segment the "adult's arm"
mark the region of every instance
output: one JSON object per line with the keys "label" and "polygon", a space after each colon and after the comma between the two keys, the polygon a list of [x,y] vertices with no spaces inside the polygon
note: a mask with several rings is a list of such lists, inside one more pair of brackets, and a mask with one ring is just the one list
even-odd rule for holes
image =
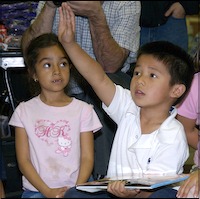
{"label": "adult's arm", "polygon": [[192,148],[197,149],[198,139],[199,141],[198,134],[198,129],[196,127],[196,119],[191,119],[178,114],[177,115],[177,119],[183,124],[185,131],[188,143]]}
{"label": "adult's arm", "polygon": [[[117,42],[112,35],[109,26],[107,22],[106,16],[102,7],[101,1],[68,1],[68,4],[72,9],[75,15],[79,15],[87,17],[89,21],[91,35],[93,46],[94,53],[98,62],[99,62],[105,71],[110,73],[115,72],[120,69],[127,58],[129,54],[130,50],[128,48],[124,47]],[[135,32],[139,31],[139,18],[134,16],[140,13],[134,13],[134,11],[131,13],[126,11],[131,15],[136,18],[136,20],[132,19],[132,23],[135,28]],[[132,36],[135,40],[135,43],[139,42],[139,38],[135,37],[132,27],[130,25],[130,32],[132,32]],[[130,34],[123,30],[122,30],[123,34]],[[138,24],[138,27],[136,27],[133,24]],[[128,22],[124,20],[124,25]],[[121,26],[120,22],[118,26]],[[131,38],[127,36],[127,39]]]}
{"label": "adult's arm", "polygon": [[24,55],[26,50],[26,49],[32,39],[44,33],[47,33],[52,31],[53,22],[56,11],[56,7],[53,3],[52,1],[46,1],[46,3],[44,2],[39,2],[38,7],[38,8],[42,7],[41,12],[39,12],[33,23],[29,26],[23,34],[22,36],[21,45],[22,51]]}
{"label": "adult's arm", "polygon": [[199,14],[200,10],[200,2],[198,1],[179,1],[179,2],[183,7],[185,11],[186,15],[194,15]]}
{"label": "adult's arm", "polygon": [[3,183],[1,179],[0,180],[0,194],[1,198],[5,198],[5,193]]}
{"label": "adult's arm", "polygon": [[124,48],[123,48],[116,42],[112,36],[106,20],[106,17],[104,13],[102,8],[100,8],[97,14],[89,18],[89,22],[90,26],[92,40],[93,42],[93,46],[94,52],[96,56],[97,61],[102,65],[105,71],[110,73],[115,72],[120,69],[127,58],[130,51]]}
{"label": "adult's arm", "polygon": [[176,18],[185,18],[186,15],[191,15],[198,14],[199,12],[199,2],[197,1],[180,1],[178,2],[174,2],[170,7],[165,14],[165,16],[167,16],[171,15]]}

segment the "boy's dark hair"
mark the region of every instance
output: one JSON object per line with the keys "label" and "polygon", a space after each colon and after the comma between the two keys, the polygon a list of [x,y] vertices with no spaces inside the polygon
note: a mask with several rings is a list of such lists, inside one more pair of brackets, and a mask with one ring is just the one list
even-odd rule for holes
{"label": "boy's dark hair", "polygon": [[[31,85],[30,83],[31,88],[30,88],[33,95],[36,95],[40,93],[40,87],[38,83],[37,84],[35,83],[34,82],[32,78],[34,73],[35,73],[35,65],[37,61],[40,49],[50,47],[55,45],[59,46],[65,53],[65,51],[62,45],[58,39],[58,37],[56,34],[52,33],[45,33],[31,40],[31,41],[24,55],[24,62],[28,70],[30,81]],[[70,63],[71,63],[70,59],[68,59],[69,62]],[[68,57],[66,53],[66,55],[67,59]]]}
{"label": "boy's dark hair", "polygon": [[175,106],[177,104],[181,102],[188,92],[190,88],[193,79],[194,73],[194,63],[192,57],[184,50],[178,46],[167,41],[154,41],[156,42],[152,42],[145,44],[138,49],[137,59],[142,55],[146,54],[149,55],[153,55],[157,60],[161,61],[165,65],[171,76],[170,86],[171,85],[180,84],[184,84],[186,88],[186,90],[182,96],[176,100],[173,105]]}

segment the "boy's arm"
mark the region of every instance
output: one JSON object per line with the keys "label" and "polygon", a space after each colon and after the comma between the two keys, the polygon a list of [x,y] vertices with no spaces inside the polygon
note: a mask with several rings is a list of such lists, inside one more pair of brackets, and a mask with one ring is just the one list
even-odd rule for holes
{"label": "boy's arm", "polygon": [[25,54],[26,49],[28,46],[31,40],[40,35],[44,33],[51,32],[52,30],[54,17],[56,12],[56,7],[53,3],[52,1],[46,1],[46,2],[40,13],[36,18],[34,22],[30,25],[22,35],[21,46],[23,53]]}
{"label": "boy's arm", "polygon": [[115,92],[115,86],[114,84],[108,77],[105,73],[100,64],[97,62],[86,53],[75,41],[75,18],[74,14],[71,9],[67,4],[68,3],[62,3],[62,7],[59,8],[60,16],[60,20],[58,34],[59,39],[63,45],[67,53],[74,65],[77,69],[93,88],[96,93],[102,102],[107,106],[109,106],[114,96]]}

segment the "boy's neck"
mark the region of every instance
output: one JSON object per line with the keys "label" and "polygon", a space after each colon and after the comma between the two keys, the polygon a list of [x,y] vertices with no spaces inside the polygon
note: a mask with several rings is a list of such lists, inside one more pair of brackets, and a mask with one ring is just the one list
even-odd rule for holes
{"label": "boy's neck", "polygon": [[168,111],[164,110],[158,111],[152,110],[152,111],[144,109],[141,109],[140,115],[140,119],[141,129],[143,134],[147,134],[151,133],[160,128],[161,124],[169,117],[170,114],[168,109]]}

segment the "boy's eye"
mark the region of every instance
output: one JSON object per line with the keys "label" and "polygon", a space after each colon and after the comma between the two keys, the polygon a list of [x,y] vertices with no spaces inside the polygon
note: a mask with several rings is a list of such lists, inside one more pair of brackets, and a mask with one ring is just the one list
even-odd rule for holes
{"label": "boy's eye", "polygon": [[135,71],[134,74],[134,76],[139,76],[141,73],[137,71]]}
{"label": "boy's eye", "polygon": [[154,78],[158,77],[154,74],[151,74],[149,75],[153,78]]}

